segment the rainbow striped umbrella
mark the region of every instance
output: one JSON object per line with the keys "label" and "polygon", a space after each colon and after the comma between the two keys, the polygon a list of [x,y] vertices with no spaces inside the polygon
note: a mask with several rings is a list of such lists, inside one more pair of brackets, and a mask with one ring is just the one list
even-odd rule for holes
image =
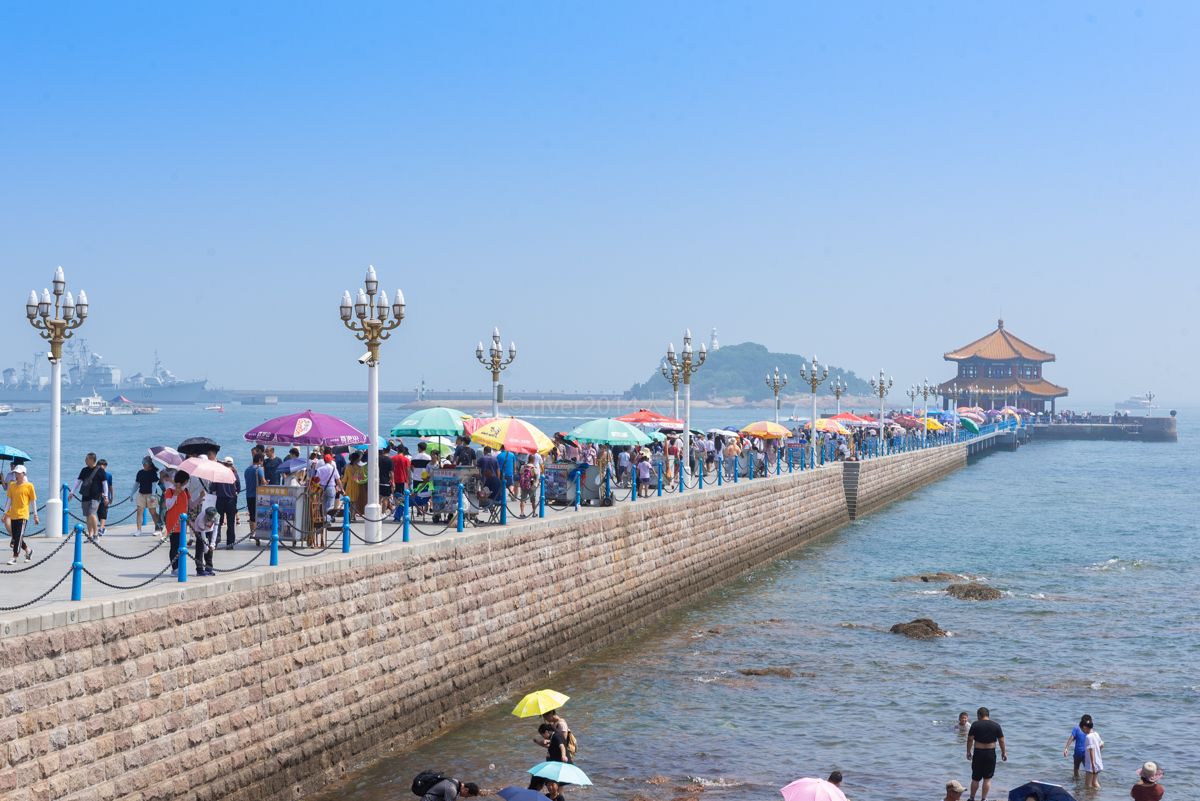
{"label": "rainbow striped umbrella", "polygon": [[787,428],[779,424],[769,421],[764,420],[751,423],[747,425],[740,430],[742,434],[763,439],[778,439],[787,437],[791,435],[791,431]]}
{"label": "rainbow striped umbrella", "polygon": [[473,442],[497,449],[503,446],[510,452],[527,454],[538,453],[545,453],[553,448],[553,442],[539,428],[524,420],[512,417],[494,419],[474,431],[471,436]]}

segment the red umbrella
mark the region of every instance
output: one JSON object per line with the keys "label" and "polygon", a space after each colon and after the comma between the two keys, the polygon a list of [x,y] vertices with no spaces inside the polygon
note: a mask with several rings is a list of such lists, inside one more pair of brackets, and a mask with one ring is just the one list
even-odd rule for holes
{"label": "red umbrella", "polygon": [[826,419],[830,419],[845,422],[862,422],[865,418],[860,417],[850,412],[843,412]]}
{"label": "red umbrella", "polygon": [[645,409],[641,409],[637,411],[614,419],[619,421],[637,425],[654,425],[662,427],[672,427],[682,429],[684,421],[676,419]]}
{"label": "red umbrella", "polygon": [[483,417],[474,417],[463,420],[464,435],[471,436],[478,429],[491,422],[497,418]]}

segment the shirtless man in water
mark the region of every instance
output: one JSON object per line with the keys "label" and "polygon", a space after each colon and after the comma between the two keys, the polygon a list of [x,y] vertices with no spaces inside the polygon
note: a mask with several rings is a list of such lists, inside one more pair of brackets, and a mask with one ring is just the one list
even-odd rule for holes
{"label": "shirtless man in water", "polygon": [[980,707],[977,711],[977,719],[969,728],[966,746],[966,756],[972,767],[972,776],[969,801],[975,801],[977,789],[982,781],[982,795],[979,801],[986,801],[996,766],[996,748],[998,743],[1002,760],[1007,761],[1006,747],[1003,732],[1000,726],[989,718],[989,710],[985,707]]}

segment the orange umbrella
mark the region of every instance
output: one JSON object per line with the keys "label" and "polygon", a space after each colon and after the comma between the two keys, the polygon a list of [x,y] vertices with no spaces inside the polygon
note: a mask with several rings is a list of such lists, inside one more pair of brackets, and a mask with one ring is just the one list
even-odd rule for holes
{"label": "orange umbrella", "polygon": [[787,437],[791,435],[791,431],[785,427],[771,421],[762,420],[749,424],[741,429],[740,433],[746,435],[763,439],[778,439]]}
{"label": "orange umbrella", "polygon": [[639,409],[638,411],[622,416],[614,418],[619,421],[636,425],[655,425],[665,427],[683,428],[684,421],[668,417],[653,411],[645,409]]}
{"label": "orange umbrella", "polygon": [[473,442],[498,449],[502,445],[510,452],[527,454],[548,452],[553,446],[553,442],[537,427],[519,418],[509,417],[492,419],[472,433],[471,438]]}

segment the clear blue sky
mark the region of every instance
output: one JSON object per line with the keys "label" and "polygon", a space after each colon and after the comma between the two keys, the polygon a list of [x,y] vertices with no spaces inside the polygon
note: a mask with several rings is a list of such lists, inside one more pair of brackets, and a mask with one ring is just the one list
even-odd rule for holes
{"label": "clear blue sky", "polygon": [[1197,353],[1198,254],[1200,5],[1193,3],[351,3],[124,3],[6,4],[0,12],[1,137],[0,248],[9,312],[0,321],[8,364],[28,359],[39,343],[21,317],[28,288],[44,286],[58,263],[93,300],[88,342],[129,373],[148,368],[155,347],[176,372],[231,387],[366,386],[357,345],[336,319],[337,300],[373,262],[387,288],[404,287],[410,315],[384,352],[383,387],[486,385],[472,349],[497,323],[522,351],[506,380],[513,388],[613,389],[644,378],[683,328],[820,356],[864,374],[883,366],[901,382],[951,375],[940,354],[989,331],[1002,313],[1010,330],[1059,355],[1047,376],[1100,403],[1153,388],[1169,403],[1200,398]]}

